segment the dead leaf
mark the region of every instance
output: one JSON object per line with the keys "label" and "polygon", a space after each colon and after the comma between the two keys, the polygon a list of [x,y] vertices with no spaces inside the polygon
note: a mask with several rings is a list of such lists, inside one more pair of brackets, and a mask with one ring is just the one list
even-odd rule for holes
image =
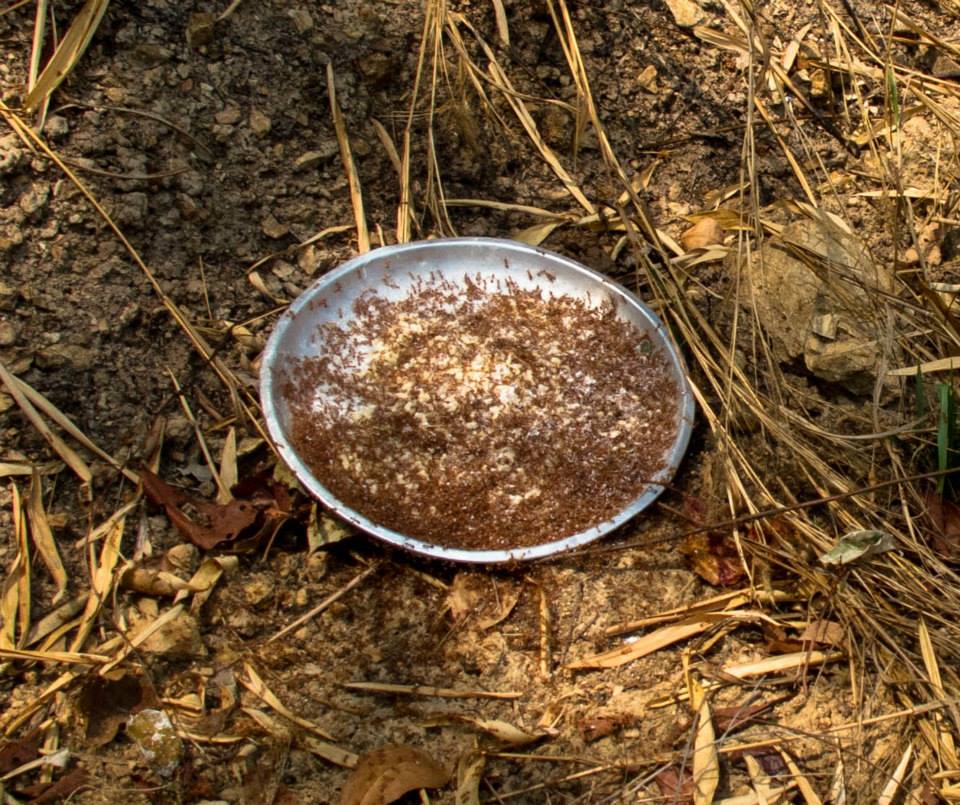
{"label": "dead leaf", "polygon": [[[232,490],[235,499],[223,504],[195,500],[182,491],[171,486],[145,468],[141,472],[145,494],[153,503],[163,506],[171,521],[181,535],[201,549],[228,548],[235,550],[253,550],[274,537],[277,531],[291,516],[292,502],[289,492],[281,485],[262,474],[240,481]],[[183,510],[188,506],[197,512],[197,517],[193,520]]]}
{"label": "dead leaf", "polygon": [[482,615],[478,618],[477,625],[480,630],[487,630],[506,620],[517,605],[522,591],[522,584],[508,586],[504,585],[498,586],[494,612],[487,615]]}
{"label": "dead leaf", "polygon": [[17,791],[18,796],[24,796],[33,805],[42,805],[46,803],[59,803],[69,801],[73,794],[84,788],[90,787],[88,783],[90,778],[86,771],[78,768],[69,772],[58,780],[48,783],[39,783]]}
{"label": "dead leaf", "polygon": [[686,557],[692,571],[713,586],[728,587],[740,585],[747,576],[739,555],[731,539],[725,535],[711,533],[693,535],[685,539],[679,547],[680,553]]}
{"label": "dead leaf", "polygon": [[693,799],[696,805],[711,805],[720,780],[719,754],[716,742],[716,734],[707,695],[699,681],[690,678],[691,705],[697,716],[696,728],[693,744],[693,751],[692,769],[694,785]]}
{"label": "dead leaf", "polygon": [[693,776],[686,767],[679,768],[675,766],[670,766],[656,773],[654,779],[666,801],[673,803],[691,802],[693,800],[694,786]]}
{"label": "dead leaf", "polygon": [[516,747],[528,745],[537,741],[549,734],[545,729],[532,732],[521,728],[502,720],[491,720],[478,718],[464,714],[452,713],[445,713],[425,719],[424,726],[439,726],[451,724],[464,724],[472,726],[488,734],[497,740],[510,746]]}
{"label": "dead leaf", "polygon": [[473,751],[461,756],[457,766],[457,786],[455,794],[455,805],[480,805],[479,788],[485,765],[485,756],[482,752]]}
{"label": "dead leaf", "polygon": [[681,235],[680,240],[681,244],[686,251],[705,248],[723,243],[724,235],[723,227],[713,218],[703,217]]}
{"label": "dead leaf", "polygon": [[933,489],[929,489],[924,498],[927,516],[932,526],[930,538],[931,547],[940,557],[949,561],[960,557],[960,506],[947,500],[943,500]]}
{"label": "dead leaf", "polygon": [[715,731],[723,736],[746,727],[761,713],[770,708],[776,700],[764,702],[760,702],[749,705],[745,704],[716,708],[713,712]]}
{"label": "dead leaf", "polygon": [[583,718],[578,725],[578,730],[583,740],[587,743],[595,741],[612,734],[620,729],[633,718],[623,715],[615,716],[598,716]]}
{"label": "dead leaf", "polygon": [[33,760],[38,757],[40,748],[43,743],[43,730],[38,728],[33,730],[25,736],[17,741],[6,741],[0,744],[0,776]]}
{"label": "dead leaf", "polygon": [[834,621],[822,620],[817,620],[810,623],[802,633],[800,639],[803,643],[813,645],[828,645],[843,648],[846,644],[846,633],[842,625]]}
{"label": "dead leaf", "polygon": [[342,789],[340,805],[386,805],[395,801],[408,792],[420,789],[443,787],[450,781],[451,774],[423,750],[407,745],[386,745],[361,756],[355,769]]}

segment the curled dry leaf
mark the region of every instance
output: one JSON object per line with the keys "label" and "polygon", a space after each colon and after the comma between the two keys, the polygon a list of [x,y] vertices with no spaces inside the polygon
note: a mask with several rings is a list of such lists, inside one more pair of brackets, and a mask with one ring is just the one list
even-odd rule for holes
{"label": "curled dry leaf", "polygon": [[843,626],[839,623],[827,620],[817,620],[810,623],[801,634],[800,640],[804,643],[810,645],[826,645],[843,648],[846,644],[846,634]]}
{"label": "curled dry leaf", "polygon": [[693,776],[686,767],[670,766],[656,773],[654,780],[661,792],[662,796],[670,802],[692,802],[695,789]]}
{"label": "curled dry leaf", "polygon": [[[228,547],[235,550],[254,549],[273,537],[281,525],[291,516],[292,504],[289,493],[282,485],[262,475],[243,480],[233,488],[234,499],[224,504],[195,500],[182,491],[166,483],[145,468],[140,471],[145,493],[152,502],[163,507],[171,521],[184,538],[203,550]],[[197,512],[193,520],[183,510],[188,506]]]}
{"label": "curled dry leaf", "polygon": [[363,755],[342,789],[340,805],[388,805],[410,791],[446,786],[451,777],[451,773],[423,750],[407,745],[386,745]]}
{"label": "curled dry leaf", "polygon": [[929,542],[932,548],[942,558],[948,561],[956,560],[960,555],[960,507],[949,501],[943,500],[932,488],[927,491],[924,500],[926,508],[925,513],[932,526]]}
{"label": "curled dry leaf", "polygon": [[634,720],[634,717],[624,714],[587,717],[579,722],[577,726],[579,732],[585,743],[590,743],[612,734]]}
{"label": "curled dry leaf", "polygon": [[478,718],[464,714],[446,713],[429,718],[425,722],[425,726],[439,726],[451,724],[464,724],[472,726],[488,734],[497,740],[512,747],[517,747],[531,744],[551,733],[547,730],[528,731],[502,720]]}
{"label": "curled dry leaf", "polygon": [[869,558],[894,549],[897,546],[893,536],[885,532],[873,530],[859,530],[843,535],[832,549],[819,557],[821,563],[829,565],[845,565],[858,560]]}
{"label": "curled dry leaf", "polygon": [[704,217],[699,220],[682,234],[680,238],[681,244],[686,251],[691,251],[695,249],[702,249],[723,243],[724,231],[720,223],[711,217]]}
{"label": "curled dry leaf", "polygon": [[736,547],[730,538],[722,534],[708,533],[710,534],[696,534],[684,540],[679,547],[680,552],[686,557],[691,569],[698,575],[710,584],[719,587],[728,587],[740,585],[747,576]]}

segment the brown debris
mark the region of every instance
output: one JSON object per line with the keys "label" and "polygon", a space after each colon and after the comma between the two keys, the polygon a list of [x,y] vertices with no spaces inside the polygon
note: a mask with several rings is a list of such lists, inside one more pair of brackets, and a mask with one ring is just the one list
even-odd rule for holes
{"label": "brown debris", "polygon": [[[155,504],[163,506],[172,523],[185,538],[201,549],[230,548],[237,550],[257,548],[263,541],[271,539],[279,528],[290,516],[292,502],[289,494],[281,485],[262,476],[255,476],[242,481],[233,488],[235,499],[224,505],[196,500],[166,483],[147,469],[143,469],[141,473],[146,495]],[[198,518],[192,519],[183,510],[188,505],[198,513]]]}
{"label": "brown debris", "polygon": [[424,751],[415,747],[404,745],[387,745],[362,756],[341,792],[340,805],[387,805],[405,794],[418,789],[444,787],[451,778],[451,773]]}

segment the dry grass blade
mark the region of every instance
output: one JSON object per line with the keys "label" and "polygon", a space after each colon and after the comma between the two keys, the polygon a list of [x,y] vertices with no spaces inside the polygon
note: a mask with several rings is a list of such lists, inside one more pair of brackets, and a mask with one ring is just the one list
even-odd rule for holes
{"label": "dry grass blade", "polygon": [[48,0],[37,0],[37,4],[35,17],[34,34],[32,44],[30,61],[28,70],[27,89],[29,93],[35,87],[39,73],[45,37],[46,18],[48,11]]}
{"label": "dry grass blade", "polygon": [[230,502],[233,498],[230,491],[237,483],[239,479],[239,473],[237,463],[237,451],[236,428],[231,426],[224,440],[218,474],[221,485],[218,492],[217,502],[222,504]]}
{"label": "dry grass blade", "polygon": [[30,631],[32,599],[31,570],[31,559],[28,536],[28,532],[23,503],[18,489],[15,484],[11,484],[13,501],[13,515],[14,535],[17,541],[18,552],[16,560],[18,565],[15,575],[17,586],[17,628],[18,636],[16,642],[16,647],[23,647],[26,643],[27,637]]}
{"label": "dry grass blade", "polygon": [[50,60],[46,65],[24,102],[24,109],[29,113],[38,110],[74,68],[92,39],[109,4],[109,0],[88,0],[77,15]]}
{"label": "dry grass blade", "polygon": [[793,778],[802,797],[805,805],[823,805],[822,801],[813,788],[808,779],[801,771],[793,757],[784,748],[779,748],[779,753]]}
{"label": "dry grass blade", "polygon": [[719,757],[711,712],[706,694],[699,682],[690,678],[691,705],[696,715],[692,767],[694,786],[693,798],[695,805],[711,805],[718,787],[720,778]]}
{"label": "dry grass blade", "polygon": [[[17,645],[17,635],[16,631],[19,605],[20,578],[23,573],[23,558],[18,550],[0,589],[0,648],[11,649]],[[18,489],[15,484],[11,484],[14,539],[19,546],[21,542],[21,532],[24,527],[24,523],[21,500]]]}
{"label": "dry grass blade", "polygon": [[706,613],[693,616],[676,624],[665,626],[631,642],[610,651],[580,659],[565,665],[569,669],[610,668],[620,666],[703,632],[731,619],[728,613]]}
{"label": "dry grass blade", "polygon": [[361,254],[370,250],[369,234],[366,221],[359,177],[351,150],[345,122],[336,97],[335,78],[332,62],[327,63],[327,86],[332,117],[340,151],[341,159],[347,176],[356,225],[358,241],[358,250]]}
{"label": "dry grass blade", "polygon": [[374,693],[446,698],[474,698],[508,700],[521,698],[523,694],[519,692],[509,691],[502,692],[471,689],[455,689],[430,686],[367,682],[352,682],[343,684],[346,689]]}
{"label": "dry grass blade", "polygon": [[86,641],[92,631],[97,613],[108,598],[113,584],[113,571],[120,555],[119,549],[125,526],[125,517],[121,517],[114,522],[104,541],[98,562],[91,559],[91,586],[78,631],[70,646],[70,651],[78,651]]}
{"label": "dry grass blade", "polygon": [[0,649],[0,658],[11,660],[30,661],[36,661],[61,664],[75,664],[98,665],[108,662],[110,658],[99,654],[42,650],[12,649]]}
{"label": "dry grass blade", "polygon": [[510,38],[508,21],[505,8],[503,4],[503,0],[492,0],[495,16],[498,34],[501,42],[506,47],[510,47]]}
{"label": "dry grass blade", "polygon": [[295,714],[287,708],[267,686],[249,663],[244,663],[245,676],[238,677],[241,684],[279,714],[306,730],[313,733],[327,740],[334,740],[331,735],[313,723]]}
{"label": "dry grass blade", "polygon": [[894,772],[877,801],[877,805],[892,805],[903,784],[905,776],[913,755],[913,744],[911,743],[906,748]]}
{"label": "dry grass blade", "polygon": [[28,498],[27,507],[31,535],[35,546],[44,564],[50,573],[57,588],[53,602],[57,603],[65,593],[68,579],[66,571],[62,563],[43,504],[40,474],[34,469]]}
{"label": "dry grass blade", "polygon": [[87,487],[92,480],[92,473],[86,462],[53,431],[39,413],[24,393],[19,381],[9,372],[4,364],[0,361],[0,379],[10,394],[31,423],[53,449],[74,472]]}

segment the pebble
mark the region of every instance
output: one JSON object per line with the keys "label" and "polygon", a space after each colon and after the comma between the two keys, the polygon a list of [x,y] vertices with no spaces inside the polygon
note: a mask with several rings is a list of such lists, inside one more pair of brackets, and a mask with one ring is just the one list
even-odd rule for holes
{"label": "pebble", "polygon": [[183,745],[167,713],[161,710],[144,709],[132,717],[126,727],[126,735],[136,743],[151,769],[164,777],[172,775],[179,767],[183,752]]}
{"label": "pebble", "polygon": [[51,139],[57,140],[66,136],[69,132],[69,126],[68,122],[64,117],[57,115],[52,115],[48,117],[44,126],[44,133]]}
{"label": "pebble", "polygon": [[17,331],[12,321],[6,320],[0,320],[0,346],[9,346],[15,343],[17,336]]}
{"label": "pebble", "polygon": [[270,132],[271,126],[271,119],[257,109],[252,109],[249,118],[249,125],[252,132],[258,136],[263,136]]}

